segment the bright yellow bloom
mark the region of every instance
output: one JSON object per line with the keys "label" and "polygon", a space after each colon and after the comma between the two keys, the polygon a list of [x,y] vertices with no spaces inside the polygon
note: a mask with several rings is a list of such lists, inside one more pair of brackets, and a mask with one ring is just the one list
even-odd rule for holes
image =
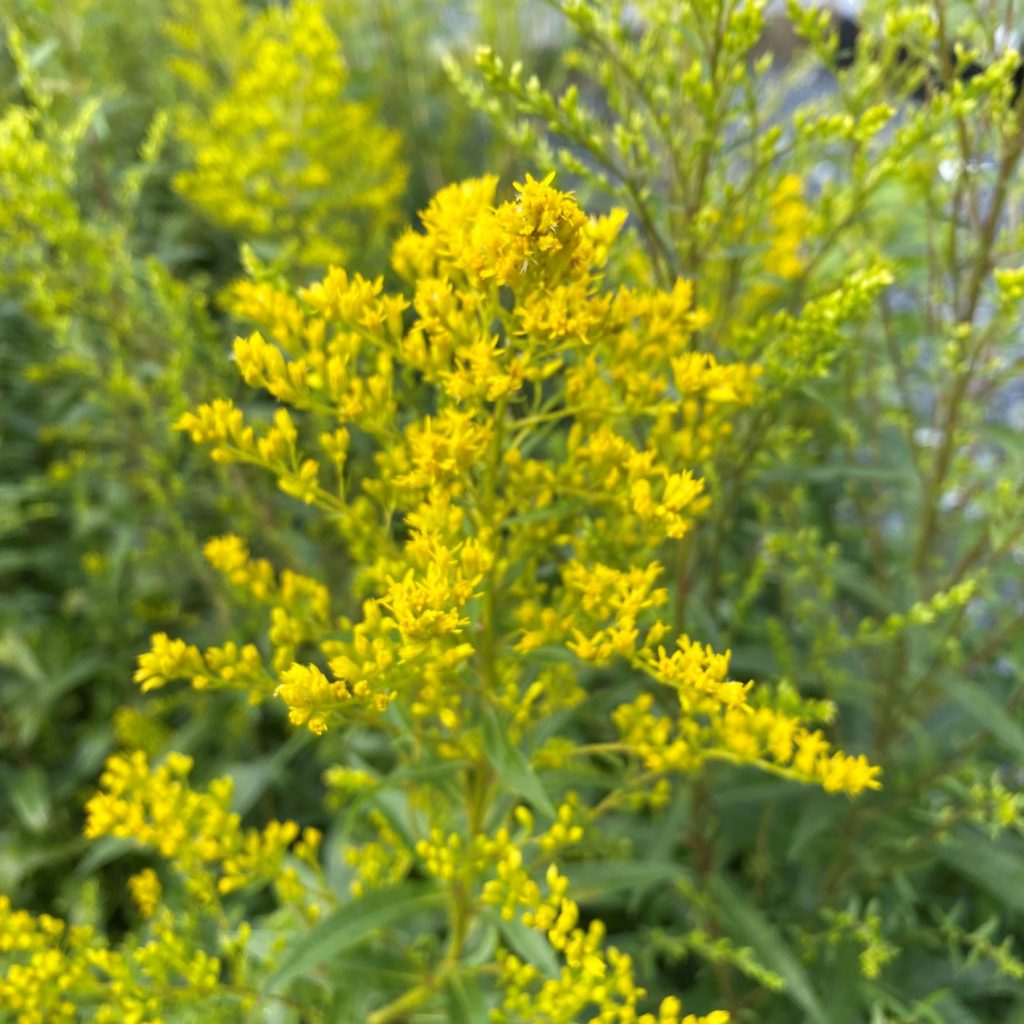
{"label": "bright yellow bloom", "polygon": [[[87,802],[85,835],[89,838],[111,835],[154,850],[170,861],[190,892],[200,901],[209,902],[244,885],[274,880],[281,867],[282,859],[301,831],[294,822],[272,822],[262,830],[242,830],[239,815],[229,809],[233,787],[229,776],[212,781],[204,793],[190,789],[186,780],[192,768],[192,758],[178,753],[169,755],[162,764],[152,769],[141,751],[109,758],[101,778],[101,788]],[[155,877],[141,877],[133,887],[141,907],[152,895]]]}
{"label": "bright yellow bloom", "polygon": [[[246,15],[238,7],[228,56],[204,52],[189,33],[188,18],[207,18],[179,1],[179,17],[169,22],[168,33],[193,54],[175,66],[193,92],[178,117],[178,131],[193,156],[193,165],[175,178],[175,188],[214,221],[246,240],[264,240],[291,246],[293,256],[301,265],[322,267],[351,255],[357,247],[378,245],[395,219],[406,176],[397,134],[378,124],[367,104],[344,99],[347,75],[338,40],[327,23],[321,4],[310,0]],[[227,81],[221,86],[210,66],[213,62]]]}
{"label": "bright yellow bloom", "polygon": [[[507,948],[496,953],[502,1003],[496,1019],[544,1024],[725,1024],[722,1011],[695,1018],[670,997],[649,1013],[631,958],[607,942],[601,921],[584,923],[555,859],[587,841],[604,813],[664,805],[678,776],[696,774],[711,760],[747,765],[850,796],[878,786],[879,768],[837,750],[805,718],[822,721],[812,708],[730,676],[730,657],[671,628],[664,568],[715,496],[707,467],[730,436],[735,411],[755,400],[759,368],[724,364],[699,350],[694,338],[707,321],[686,281],[665,290],[607,289],[601,274],[623,218],[589,219],[570,194],[528,177],[509,201],[495,204],[497,181],[488,177],[443,189],[422,215],[423,228],[396,243],[393,264],[409,285],[408,296],[333,267],[320,281],[292,293],[262,284],[238,285],[228,300],[259,329],[234,345],[242,379],[280,402],[271,424],[250,426],[235,405],[215,399],[178,423],[219,460],[249,463],[274,475],[283,491],[322,510],[349,550],[353,579],[335,591],[309,577],[274,571],[232,535],[211,541],[206,554],[242,595],[265,609],[272,666],[253,670],[257,696],[273,689],[295,724],[318,735],[348,722],[397,738],[393,749],[441,773],[459,800],[411,774],[401,787],[408,827],[362,808],[364,798],[392,783],[379,767],[333,768],[332,803],[352,802],[353,837],[345,851],[354,895],[400,883],[415,869],[451,895],[451,942],[457,946],[481,903],[500,919],[533,928],[558,956],[559,972],[548,978]],[[612,711],[607,735],[589,747],[545,728],[586,701],[587,663],[616,667],[637,691]],[[216,657],[162,637],[140,663],[140,683],[158,685],[175,675],[212,680]],[[600,779],[606,757],[618,763],[607,795],[591,808],[569,793],[550,800],[546,771],[586,758]],[[296,879],[279,871],[278,890],[290,894]],[[279,850],[287,841],[251,838]]]}
{"label": "bright yellow bloom", "polygon": [[162,888],[156,872],[150,867],[128,878],[129,890],[140,914],[145,918],[151,918],[159,905],[162,893]]}
{"label": "bright yellow bloom", "polygon": [[771,198],[771,222],[774,234],[765,262],[768,270],[785,279],[797,278],[803,271],[805,262],[800,253],[800,249],[805,239],[813,235],[810,226],[810,213],[803,199],[803,184],[798,176],[790,174],[780,180]]}
{"label": "bright yellow bloom", "polygon": [[[166,1003],[158,993],[176,991],[176,1007],[196,1013],[220,986],[222,961],[197,946],[195,940],[168,911],[162,911],[152,922],[152,939],[144,943],[131,942],[115,950],[90,926],[72,925],[46,915],[35,916],[11,909],[8,898],[0,896],[0,954],[8,963],[0,981],[0,1007],[14,1024],[72,1024],[83,1019],[82,1011],[99,1024],[159,1024]],[[147,881],[147,897],[152,894]]]}

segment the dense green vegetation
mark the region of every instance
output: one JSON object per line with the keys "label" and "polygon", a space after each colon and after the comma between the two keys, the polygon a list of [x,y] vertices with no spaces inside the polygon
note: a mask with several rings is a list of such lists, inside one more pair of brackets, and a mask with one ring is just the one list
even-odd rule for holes
{"label": "dense green vegetation", "polygon": [[0,1022],[74,1021],[479,1022],[1024,1024],[1024,762],[1024,341],[1021,336],[1024,107],[991,5],[869,3],[853,66],[840,69],[828,17],[789,9],[802,51],[785,65],[765,51],[765,7],[750,0],[550,0],[533,3],[319,0],[247,4],[239,0],[0,0]]}

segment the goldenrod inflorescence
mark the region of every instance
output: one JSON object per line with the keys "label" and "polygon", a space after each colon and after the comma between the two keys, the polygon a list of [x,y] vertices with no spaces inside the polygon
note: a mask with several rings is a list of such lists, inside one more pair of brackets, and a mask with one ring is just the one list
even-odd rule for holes
{"label": "goldenrod inflorescence", "polygon": [[[423,232],[404,235],[395,246],[394,266],[413,289],[408,299],[337,269],[294,296],[267,284],[241,284],[232,293],[236,311],[261,329],[234,345],[239,372],[283,403],[268,428],[251,423],[232,404],[218,400],[182,417],[179,426],[222,461],[249,462],[275,474],[283,490],[325,511],[349,546],[365,601],[356,619],[309,616],[293,633],[321,656],[286,666],[273,624],[269,635],[278,685],[292,721],[317,733],[399,702],[412,721],[417,743],[459,763],[472,793],[466,822],[479,828],[492,787],[485,717],[500,715],[512,743],[526,742],[541,723],[580,704],[583,664],[617,665],[675,695],[675,713],[648,687],[613,711],[609,725],[619,739],[603,745],[650,782],[651,802],[664,801],[666,777],[717,760],[758,765],[777,774],[852,794],[878,786],[878,768],[832,749],[823,735],[781,708],[750,701],[752,684],[729,678],[729,656],[677,634],[662,615],[669,597],[658,555],[685,536],[711,500],[699,469],[730,430],[730,412],[753,401],[758,367],[722,364],[693,346],[704,319],[684,281],[666,292],[603,288],[601,271],[623,217],[587,218],[569,194],[527,176],[513,200],[495,205],[495,178],[464,182],[441,191],[423,214]],[[369,822],[372,839],[348,850],[357,892],[394,883],[417,861],[446,885],[479,889],[482,901],[542,932],[566,957],[562,979],[541,981],[509,951],[501,954],[507,1018],[537,996],[546,1020],[572,1022],[590,1006],[597,1020],[676,1020],[676,1003],[666,1000],[658,1018],[640,1015],[631,962],[603,942],[599,923],[580,931],[564,878],[550,862],[546,896],[534,878],[541,865],[524,857],[523,843],[554,853],[548,833],[520,829],[517,843],[503,827],[493,836],[452,830],[451,814],[421,795],[429,836],[411,844],[379,817]],[[272,611],[271,623],[293,616],[261,562],[251,562],[240,540],[221,540],[210,553],[216,566]],[[557,760],[588,758],[587,747],[562,744]],[[192,672],[150,671],[142,659],[142,683]],[[576,671],[546,654],[558,647],[579,659]],[[372,454],[353,455],[352,435],[372,441]],[[322,424],[306,434],[287,407]],[[538,767],[552,763],[553,740],[535,753]]]}
{"label": "goldenrod inflorescence", "polygon": [[246,241],[286,246],[298,266],[321,266],[348,258],[359,247],[379,246],[395,220],[406,177],[398,134],[380,125],[368,104],[343,98],[348,77],[339,41],[328,23],[322,3],[306,0],[291,6],[272,6],[255,15],[233,0],[177,0],[165,30],[181,52],[173,66],[189,92],[179,114],[179,134],[191,153],[192,165],[177,176],[174,186],[209,218]]}
{"label": "goldenrod inflorescence", "polygon": [[[878,786],[879,768],[832,749],[824,734],[729,671],[729,658],[674,628],[664,564],[714,499],[701,471],[759,388],[757,366],[721,363],[694,345],[705,319],[684,281],[667,290],[607,289],[602,274],[624,216],[587,217],[570,194],[528,176],[510,201],[497,202],[494,177],[442,189],[422,216],[424,231],[407,233],[394,246],[393,265],[409,286],[406,295],[337,268],[297,292],[262,281],[234,285],[227,302],[258,329],[234,344],[241,377],[280,403],[266,422],[223,398],[183,415],[177,425],[221,462],[250,464],[274,474],[282,491],[322,512],[350,553],[354,600],[322,580],[275,568],[235,534],[211,539],[205,554],[240,599],[265,613],[266,636],[205,650],[160,633],[140,659],[136,680],[147,691],[184,678],[196,688],[237,689],[258,702],[276,694],[294,724],[317,734],[350,727],[391,737],[405,815],[369,799],[394,785],[388,770],[363,763],[330,767],[325,776],[334,806],[352,805],[345,857],[351,895],[362,900],[420,874],[448,893],[447,952],[428,969],[432,979],[395,1001],[402,1008],[426,1002],[458,965],[476,921],[533,930],[557,957],[558,971],[546,974],[497,932],[494,974],[501,991],[496,1023],[725,1024],[728,1014],[687,1015],[671,995],[650,1012],[631,957],[609,941],[602,921],[582,918],[563,864],[599,840],[606,817],[664,805],[677,777],[695,775],[711,760],[745,764],[851,796]],[[311,920],[321,903],[291,864],[317,879],[319,835],[286,821],[247,831],[230,808],[230,780],[215,780],[202,792],[187,786],[190,758],[174,754],[154,768],[139,751],[112,759],[88,808],[87,835],[126,837],[166,859],[194,902],[209,908],[252,883],[274,883],[279,899]],[[584,701],[592,667],[620,674],[634,688],[587,737],[551,721],[569,722]],[[144,870],[129,885],[143,917],[160,915],[160,877]],[[546,771],[588,765],[589,791],[561,789]]]}

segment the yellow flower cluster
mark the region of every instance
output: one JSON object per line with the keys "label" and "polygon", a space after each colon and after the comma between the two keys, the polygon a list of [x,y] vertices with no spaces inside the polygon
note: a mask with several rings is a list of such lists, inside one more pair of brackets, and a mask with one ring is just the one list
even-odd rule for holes
{"label": "yellow flower cluster", "polygon": [[209,562],[233,584],[257,602],[270,607],[270,624],[268,638],[273,649],[273,667],[281,672],[294,662],[299,646],[316,643],[331,626],[332,621],[329,591],[325,585],[310,577],[285,569],[277,580],[271,565],[266,559],[252,559],[244,541],[232,534],[207,541],[204,552]]}
{"label": "yellow flower cluster", "polygon": [[[469,840],[435,827],[416,844],[415,852],[427,874],[461,891],[474,891],[479,885],[482,904],[495,907],[505,923],[518,918],[528,927],[541,932],[563,961],[558,977],[544,978],[538,968],[523,961],[506,949],[500,949],[497,958],[504,1003],[491,1017],[498,1022],[526,1020],[546,1024],[577,1024],[583,1020],[635,1024],[697,1024],[725,1024],[729,1015],[718,1013],[705,1018],[682,1017],[679,1001],[673,998],[663,1001],[658,1015],[637,1011],[646,991],[635,983],[632,958],[604,942],[605,926],[595,919],[585,929],[579,925],[579,907],[568,895],[568,882],[553,863],[547,868],[544,886],[536,881],[524,856],[524,847],[536,848],[543,859],[581,841],[585,829],[575,820],[580,810],[575,795],[560,807],[550,829],[533,835],[533,815],[521,805],[514,814],[522,830],[515,839],[504,825],[492,835],[476,833]],[[362,853],[353,851],[352,862],[362,864]],[[376,855],[367,860],[371,870],[377,867]]]}
{"label": "yellow flower cluster", "polygon": [[172,639],[165,633],[156,633],[151,638],[151,649],[140,656],[134,678],[144,692],[158,689],[173,679],[188,679],[196,690],[212,687],[237,687],[247,692],[254,701],[272,692],[276,682],[265,672],[259,652],[255,645],[247,644],[240,647],[233,642],[201,652],[196,646],[187,644],[182,639]]}
{"label": "yellow flower cluster", "polygon": [[[805,198],[805,183],[798,174],[788,173],[782,175],[759,201],[755,209],[729,216],[718,226],[727,240],[719,250],[720,268],[716,276],[733,283],[740,274],[747,284],[741,291],[727,284],[725,293],[712,298],[715,322],[720,325],[721,337],[728,340],[727,350],[735,352],[757,351],[769,383],[764,394],[775,395],[772,361],[760,347],[748,349],[744,337],[765,331],[784,303],[784,296],[813,266],[807,240],[819,237],[815,214]],[[779,343],[787,348],[785,359],[798,364],[804,356],[794,338],[787,337]],[[750,260],[747,266],[737,261],[736,251],[750,253],[739,260]]]}
{"label": "yellow flower cluster", "polygon": [[497,878],[484,884],[483,902],[500,905],[502,919],[511,920],[519,912],[524,925],[542,932],[563,961],[557,977],[544,977],[539,968],[505,949],[498,950],[499,979],[504,991],[502,1006],[491,1018],[499,1024],[528,1020],[537,1024],[577,1024],[582,1021],[612,1024],[728,1024],[729,1014],[718,1010],[704,1017],[683,1016],[680,1001],[672,996],[662,1001],[657,1014],[637,1010],[646,993],[635,981],[632,957],[605,943],[605,927],[599,919],[591,920],[585,929],[580,926],[579,905],[568,896],[569,882],[553,863],[547,869],[543,889],[523,865],[520,847],[506,842],[503,850],[498,843]]}
{"label": "yellow flower cluster", "polygon": [[[674,718],[655,712],[653,694],[645,693],[614,710],[613,717],[625,749],[640,759],[650,772],[693,771],[707,760],[719,759],[752,764],[793,779],[819,784],[828,791],[856,795],[866,789],[880,789],[880,767],[870,765],[864,756],[850,756],[833,749],[820,730],[809,730],[796,716],[776,707],[752,705],[749,698],[753,682],[741,683],[729,678],[729,652],[720,653],[680,635],[671,655],[660,645],[655,652],[649,645],[637,652],[633,662],[657,681],[676,690],[680,715]],[[594,648],[579,647],[579,652],[597,657]],[[663,625],[656,623],[652,633],[668,631]]]}
{"label": "yellow flower cluster", "polygon": [[193,1012],[217,992],[224,999],[220,989],[222,961],[198,947],[193,936],[185,934],[181,923],[165,910],[153,927],[150,942],[131,942],[115,950],[90,926],[69,924],[45,914],[37,916],[12,909],[8,898],[0,895],[0,1007],[4,1019],[19,1024],[71,1024],[86,1019],[101,1024],[162,1024],[169,1003],[178,1011]]}
{"label": "yellow flower cluster", "polygon": [[[76,148],[96,107],[88,107],[75,124],[63,129],[22,103],[9,103],[0,117],[0,193],[4,198],[0,208],[0,238],[4,239],[0,261],[0,286],[23,301],[28,311],[42,323],[60,331],[70,315],[83,312],[82,305],[98,301],[108,288],[111,274],[99,231],[83,217],[75,199],[76,179]],[[78,268],[76,277],[64,269],[66,263]],[[76,369],[66,359],[62,367],[66,371]],[[16,29],[10,27],[12,47]]]}
{"label": "yellow flower cluster", "polygon": [[[573,609],[572,639],[566,645],[583,660],[608,665],[616,656],[631,658],[637,653],[639,634],[638,621],[645,611],[665,605],[668,598],[666,589],[654,587],[662,573],[662,566],[655,561],[642,568],[634,567],[624,570],[600,564],[588,565],[570,561],[563,569],[562,579],[569,608]],[[669,628],[656,621],[646,633],[644,640],[645,647],[655,643]]]}
{"label": "yellow flower cluster", "polygon": [[[159,688],[174,679],[188,679],[195,689],[223,687],[243,690],[254,702],[275,693],[287,700],[301,667],[294,663],[299,650],[305,644],[316,645],[332,627],[329,591],[321,582],[286,569],[278,577],[266,559],[253,559],[245,542],[232,534],[209,540],[205,547],[206,558],[248,599],[269,609],[268,640],[273,651],[272,664],[276,677],[268,673],[256,644],[238,645],[232,642],[200,652],[199,648],[159,632],[151,638],[151,649],[140,656],[135,678],[145,692]],[[300,674],[300,691],[307,695],[314,681]],[[362,690],[356,690],[356,697],[367,696]]]}
{"label": "yellow flower cluster", "polygon": [[[835,750],[819,730],[810,730],[793,717],[767,707],[754,709],[744,702],[731,703],[718,697],[695,700],[680,693],[681,716],[674,718],[655,712],[653,695],[645,693],[615,709],[612,715],[625,750],[638,758],[649,772],[695,771],[707,760],[722,760],[754,765],[785,777],[822,786],[827,791],[857,795],[867,789],[880,789],[880,767],[871,765],[863,755],[851,756]],[[733,684],[736,694],[744,691],[748,685]]]}
{"label": "yellow flower cluster", "polygon": [[244,0],[169,0],[167,7],[169,16],[161,26],[163,34],[173,46],[174,53],[168,60],[168,65],[179,79],[196,95],[212,95],[222,82],[236,74],[242,60],[237,43],[245,31],[247,11]]}
{"label": "yellow flower cluster", "polygon": [[64,940],[72,951],[89,948],[93,943],[93,929],[79,927],[68,929],[64,922],[45,914],[35,918],[27,912],[12,909],[8,897],[0,895],[0,959],[12,961],[0,983],[0,1005],[14,1014],[18,1024],[44,1024],[70,1022],[76,1019],[76,1006],[66,994],[69,989],[81,988],[93,982],[87,961],[62,957],[59,947]]}
{"label": "yellow flower cluster", "polygon": [[[706,1016],[684,1015],[678,998],[664,998],[656,1014],[639,1010],[646,991],[636,983],[632,958],[605,942],[605,928],[599,920],[581,927],[579,906],[568,896],[568,881],[549,860],[583,840],[585,811],[577,794],[569,794],[546,830],[535,831],[533,813],[524,805],[515,806],[516,835],[505,825],[490,833],[475,832],[468,837],[434,826],[412,848],[379,811],[370,812],[369,823],[377,839],[345,848],[344,858],[357,874],[350,887],[355,896],[402,882],[417,861],[424,872],[457,893],[462,915],[477,902],[492,907],[503,922],[517,920],[543,934],[562,961],[557,976],[547,977],[504,947],[497,951],[498,980],[503,992],[501,1007],[493,1011],[492,1019],[499,1022],[528,1021],[546,1024],[578,1024],[583,1021],[629,1024],[727,1024],[729,1016],[719,1010]],[[373,782],[362,774],[349,785],[350,772],[345,771],[343,788],[360,792]],[[534,879],[536,863],[549,863],[541,883]],[[437,804],[424,803],[423,813],[438,814]],[[455,924],[456,943],[464,930]]]}
{"label": "yellow flower cluster", "polygon": [[[213,903],[221,896],[251,884],[291,881],[283,862],[290,851],[317,871],[319,835],[314,829],[301,830],[294,821],[272,821],[262,830],[242,828],[239,815],[229,809],[234,785],[228,776],[213,780],[204,793],[190,789],[187,779],[192,767],[192,758],[174,753],[153,769],[141,750],[109,758],[101,778],[101,788],[87,802],[85,836],[93,839],[106,835],[128,839],[145,848],[152,848],[169,861],[193,898],[203,903]],[[144,915],[151,910],[160,893],[156,875],[143,873],[132,881],[132,893]]]}
{"label": "yellow flower cluster", "polygon": [[128,884],[131,895],[141,915],[145,918],[152,917],[159,905],[162,893],[162,887],[155,871],[151,868],[147,868],[129,878]]}
{"label": "yellow flower cluster", "polygon": [[770,219],[773,235],[765,263],[769,271],[786,280],[798,277],[803,273],[806,262],[800,251],[805,239],[814,235],[811,225],[811,214],[803,198],[803,183],[797,175],[789,174],[780,179],[771,197]]}
{"label": "yellow flower cluster", "polygon": [[428,875],[448,882],[456,880],[474,887],[484,878],[497,873],[497,878],[484,883],[484,902],[500,906],[500,916],[508,922],[514,918],[517,907],[534,905],[539,898],[539,890],[522,865],[524,846],[536,846],[544,857],[549,857],[581,842],[585,833],[579,796],[571,791],[556,811],[554,819],[545,831],[536,832],[534,814],[524,805],[517,805],[513,813],[520,833],[513,841],[509,828],[503,825],[492,834],[475,833],[466,841],[457,832],[445,832],[440,826],[431,828],[428,835],[415,844],[415,853]]}
{"label": "yellow flower cluster", "polygon": [[703,483],[688,470],[675,473],[666,472],[656,449],[648,448],[641,450],[606,425],[589,432],[578,422],[568,437],[572,459],[566,471],[565,487],[592,495],[602,506],[604,525],[609,525],[617,518],[634,519],[641,537],[659,536],[679,540],[688,532],[696,516],[708,506],[708,499],[703,493]]}
{"label": "yellow flower cluster", "polygon": [[[295,722],[322,733],[336,716],[383,710],[398,697],[411,710],[424,737],[453,757],[480,757],[474,678],[480,678],[516,734],[544,716],[577,703],[582,694],[572,670],[529,657],[555,646],[602,665],[620,657],[680,693],[680,728],[656,725],[670,753],[644,745],[643,762],[693,769],[712,755],[763,763],[852,792],[874,783],[873,774],[816,757],[806,773],[777,740],[789,720],[795,748],[816,742],[781,712],[770,725],[746,703],[749,686],[725,678],[728,660],[681,636],[670,655],[661,643],[672,631],[656,614],[667,598],[656,553],[688,532],[711,498],[695,470],[729,432],[731,411],[754,400],[757,367],[721,364],[693,347],[693,335],[705,322],[685,281],[667,291],[603,290],[600,273],[623,217],[587,218],[571,196],[529,176],[512,201],[494,205],[497,181],[489,177],[442,189],[422,215],[423,231],[407,233],[394,247],[394,265],[415,289],[412,299],[384,294],[382,284],[332,268],[322,280],[293,294],[262,282],[234,288],[234,311],[261,329],[234,345],[240,374],[291,407],[335,422],[307,438],[284,406],[262,432],[224,399],[182,416],[179,426],[221,460],[254,463],[275,474],[283,489],[332,515],[357,564],[356,589],[369,593],[358,618],[332,631],[325,589],[306,580],[302,614],[283,600],[269,565],[253,561],[237,537],[213,542],[207,554],[229,578],[275,609],[275,689]],[[210,658],[161,638],[140,664],[139,681],[148,686],[170,677],[161,660],[180,661],[197,678]],[[373,439],[372,455],[352,461],[352,432]],[[294,660],[301,645],[321,651],[318,661]],[[642,700],[629,715],[650,725]],[[780,210],[795,201],[790,187],[779,201]]]}
{"label": "yellow flower cluster", "polygon": [[[399,153],[399,135],[378,124],[367,104],[343,99],[347,76],[338,40],[328,24],[321,3],[309,0],[286,6],[273,5],[258,13],[246,13],[244,5],[218,0],[212,4],[179,2],[166,30],[183,52],[173,66],[193,93],[178,117],[178,133],[191,151],[194,166],[177,176],[174,186],[212,220],[245,240],[290,244],[292,258],[301,265],[320,266],[346,258],[359,246],[378,246],[395,218],[406,175]],[[196,27],[210,23],[216,34],[206,41]]]}
{"label": "yellow flower cluster", "polygon": [[344,860],[355,872],[349,887],[352,895],[358,897],[370,890],[385,888],[397,884],[407,876],[414,861],[413,851],[380,811],[371,811],[367,819],[375,838],[366,842],[346,845],[343,851]]}
{"label": "yellow flower cluster", "polygon": [[396,243],[393,261],[398,272],[409,281],[439,282],[454,269],[464,273],[475,286],[494,284],[529,290],[559,285],[567,279],[583,279],[595,263],[604,262],[601,247],[626,219],[621,211],[614,213],[611,231],[603,221],[591,224],[570,195],[552,190],[553,173],[539,183],[527,174],[525,183],[515,185],[518,201],[493,206],[498,178],[488,176],[449,187],[437,195],[422,216],[424,234],[409,232]]}

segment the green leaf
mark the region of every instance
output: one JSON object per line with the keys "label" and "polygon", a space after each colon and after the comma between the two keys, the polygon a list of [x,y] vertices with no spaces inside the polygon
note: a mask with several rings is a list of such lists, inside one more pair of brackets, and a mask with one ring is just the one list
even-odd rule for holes
{"label": "green leaf", "polygon": [[56,52],[60,49],[60,41],[58,38],[48,37],[39,44],[31,48],[27,54],[29,67],[34,70],[38,69]]}
{"label": "green leaf", "polygon": [[86,847],[87,839],[76,837],[60,844],[45,840],[39,847],[24,845],[20,836],[12,832],[0,832],[0,893],[8,893],[14,890],[22,879],[30,877],[34,872],[58,865],[64,866],[79,856]]}
{"label": "green leaf", "polygon": [[379,785],[394,788],[402,786],[409,782],[420,783],[449,782],[469,766],[470,762],[462,759],[433,762],[394,770],[379,780]]}
{"label": "green leaf", "polygon": [[574,899],[581,903],[585,903],[602,898],[614,893],[652,885],[663,885],[680,880],[687,884],[692,884],[692,878],[689,872],[678,863],[667,861],[606,861],[571,866],[566,869]]}
{"label": "green leaf", "polygon": [[28,643],[11,629],[0,638],[0,664],[14,669],[21,677],[44,689],[48,683],[48,676]]}
{"label": "green leaf", "polygon": [[1024,435],[1018,430],[1000,423],[991,423],[980,426],[980,432],[987,439],[1004,447],[1017,463],[1024,461]]}
{"label": "green leaf", "polygon": [[578,664],[579,660],[575,654],[564,646],[555,644],[548,644],[533,649],[524,657],[532,662],[564,664]]}
{"label": "green leaf", "polygon": [[38,833],[47,828],[51,818],[50,792],[44,772],[37,765],[30,765],[12,774],[13,778],[6,781],[6,787],[14,809],[23,826],[30,832]]}
{"label": "green leaf", "polygon": [[88,845],[82,857],[76,865],[74,872],[75,876],[81,878],[87,878],[92,875],[100,868],[126,855],[136,849],[129,840],[107,835],[92,841]]}
{"label": "green leaf", "polygon": [[559,973],[559,964],[556,954],[544,936],[538,932],[526,927],[518,918],[511,921],[503,921],[496,912],[492,912],[509,948],[522,960],[534,966],[547,977],[556,977]]}
{"label": "green leaf", "polygon": [[849,813],[848,807],[831,797],[831,794],[813,792],[806,795],[799,808],[794,810],[788,838],[788,847],[786,853],[786,862],[799,864],[803,858],[808,856],[808,848],[823,835],[835,835],[844,815]]}
{"label": "green leaf", "polygon": [[501,779],[508,787],[528,801],[538,810],[550,818],[554,818],[556,812],[539,779],[521,751],[510,743],[506,731],[498,717],[491,709],[487,709],[482,716],[482,727],[484,750],[491,764]]}
{"label": "green leaf", "polygon": [[938,846],[938,857],[959,874],[989,891],[1004,906],[1024,914],[1024,850],[1018,842],[1014,850],[1006,844],[998,844],[981,835],[969,837],[955,838]]}
{"label": "green leaf", "polygon": [[884,615],[896,610],[892,593],[879,585],[861,565],[845,560],[838,560],[833,567],[833,574],[837,582],[849,593],[859,598],[872,608],[874,613]]}
{"label": "green leaf", "polygon": [[969,1008],[951,993],[944,992],[938,1000],[936,1008],[940,1013],[945,1024],[982,1024],[981,1019],[971,1012]]}
{"label": "green leaf", "polygon": [[1024,757],[1024,729],[1007,713],[1006,708],[979,686],[948,679],[941,683],[944,690],[955,701],[976,721],[1018,756]]}
{"label": "green leaf", "polygon": [[780,975],[786,981],[786,992],[804,1011],[815,1024],[828,1024],[828,1018],[805,970],[781,934],[749,900],[723,878],[714,876],[709,883],[715,902],[731,929],[753,948],[763,963]]}
{"label": "green leaf", "polygon": [[837,463],[819,466],[799,466],[789,465],[774,469],[764,471],[761,476],[762,480],[773,483],[814,483],[818,484],[841,483],[851,480],[860,480],[899,484],[906,483],[907,475],[903,469],[899,469],[857,464],[842,464]]}
{"label": "green leaf", "polygon": [[515,515],[506,520],[507,525],[522,525],[561,519],[567,515],[572,509],[572,504],[564,501]]}
{"label": "green leaf", "polygon": [[445,987],[447,1018],[448,1024],[479,1024],[489,1018],[485,997],[478,978],[455,974],[448,978]]}
{"label": "green leaf", "polygon": [[445,896],[431,885],[424,883],[406,883],[395,888],[373,892],[358,900],[343,906],[321,921],[287,948],[276,969],[265,982],[263,992],[267,996],[281,990],[297,977],[304,975],[359,943],[380,929],[407,920],[414,915],[443,905]]}
{"label": "green leaf", "polygon": [[232,803],[232,810],[244,815],[250,809],[269,787],[280,780],[289,761],[301,750],[312,742],[312,734],[307,730],[295,731],[284,744],[268,757],[229,765],[224,771],[232,777],[234,784]]}

